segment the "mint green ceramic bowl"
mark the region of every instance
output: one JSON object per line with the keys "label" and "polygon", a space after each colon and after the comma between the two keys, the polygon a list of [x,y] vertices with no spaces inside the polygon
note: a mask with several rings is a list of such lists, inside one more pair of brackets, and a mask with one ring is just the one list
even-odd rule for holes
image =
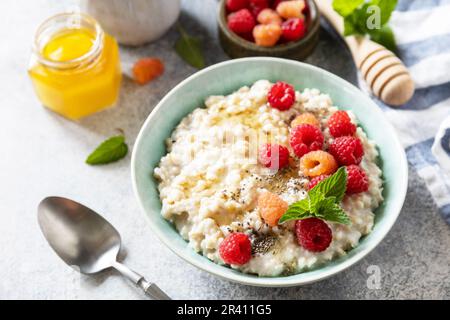
{"label": "mint green ceramic bowl", "polygon": [[[232,60],[214,65],[200,71],[186,79],[169,92],[154,109],[145,122],[138,136],[132,155],[132,178],[134,191],[153,232],[172,250],[182,258],[201,269],[223,278],[236,282],[249,285],[273,287],[295,286],[313,282],[329,277],[349,267],[361,259],[377,246],[392,227],[402,207],[407,189],[407,163],[404,151],[398,140],[395,132],[375,103],[358,89],[346,81],[322,69],[303,63],[276,58],[259,57]],[[245,85],[249,85],[260,79],[267,79],[273,81],[282,80],[293,84],[297,89],[308,88],[317,88],[330,95],[335,105],[345,109],[351,109],[357,116],[361,125],[367,133],[378,145],[380,154],[380,164],[383,171],[385,202],[377,209],[375,223],[372,233],[361,239],[360,244],[345,256],[313,270],[296,275],[279,277],[261,277],[245,274],[224,266],[217,265],[188,247],[187,243],[178,233],[175,228],[160,215],[161,204],[158,195],[157,184],[152,175],[153,170],[166,151],[164,143],[181,119],[196,108],[202,106],[205,98],[211,95],[226,95]]]}

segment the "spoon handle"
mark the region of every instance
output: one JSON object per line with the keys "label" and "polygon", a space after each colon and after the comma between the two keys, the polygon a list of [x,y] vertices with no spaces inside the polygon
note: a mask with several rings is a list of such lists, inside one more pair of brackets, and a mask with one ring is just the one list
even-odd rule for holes
{"label": "spoon handle", "polygon": [[171,298],[165,294],[165,292],[160,289],[155,283],[148,282],[145,278],[142,278],[138,285],[145,293],[145,294],[153,299],[158,300],[171,300]]}
{"label": "spoon handle", "polygon": [[157,285],[146,280],[143,276],[132,270],[123,264],[116,261],[112,266],[114,268],[144,291],[146,295],[155,300],[170,300],[170,297],[165,294]]}

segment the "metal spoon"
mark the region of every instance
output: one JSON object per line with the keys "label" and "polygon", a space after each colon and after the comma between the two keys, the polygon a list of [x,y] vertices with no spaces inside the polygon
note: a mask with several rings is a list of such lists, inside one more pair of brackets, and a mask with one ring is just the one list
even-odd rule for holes
{"label": "metal spoon", "polygon": [[121,246],[120,234],[112,225],[101,216],[87,207],[70,199],[59,197],[48,197],[41,201],[38,207],[38,221],[41,229],[49,244],[62,260],[71,266],[77,266],[82,274],[92,274],[111,267],[115,269],[134,283],[153,299],[166,300],[170,299],[156,284],[149,282],[142,276],[117,261],[117,256]]}

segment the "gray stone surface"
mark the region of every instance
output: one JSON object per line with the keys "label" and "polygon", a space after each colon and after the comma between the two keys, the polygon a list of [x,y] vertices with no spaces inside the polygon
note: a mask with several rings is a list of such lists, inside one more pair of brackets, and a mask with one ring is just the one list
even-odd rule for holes
{"label": "gray stone surface", "polygon": [[[173,297],[183,299],[271,299],[345,299],[386,298],[450,298],[450,238],[449,227],[440,217],[424,184],[416,174],[410,171],[408,195],[399,219],[384,241],[360,263],[332,278],[307,286],[291,288],[256,288],[230,283],[205,273],[186,263],[159,242],[146,223],[132,193],[129,168],[130,156],[117,163],[102,167],[91,167],[84,164],[84,158],[97,143],[116,132],[117,127],[123,129],[131,146],[144,120],[158,101],[176,84],[195,71],[180,60],[171,48],[178,34],[173,29],[161,41],[136,49],[122,48],[122,58],[125,63],[141,56],[159,56],[165,61],[167,69],[162,78],[141,88],[128,80],[124,82],[118,107],[93,116],[77,123],[68,121],[42,108],[35,97],[26,73],[31,43],[36,26],[46,17],[68,7],[69,1],[28,0],[0,1],[0,10],[3,14],[0,25],[0,131],[2,142],[0,161],[0,275],[0,299],[141,299],[140,293],[114,272],[108,271],[93,277],[81,276],[65,266],[49,248],[39,231],[36,219],[36,205],[43,196],[58,194],[80,200],[100,212],[119,229],[123,237],[125,262],[157,283]],[[181,22],[190,33],[202,36],[209,65],[227,59],[216,41],[215,0],[185,0]],[[331,71],[352,82],[356,83],[356,71],[344,46],[329,32],[323,30],[317,51],[306,61]],[[371,265],[378,265],[381,271],[381,289],[367,289],[367,268]]]}

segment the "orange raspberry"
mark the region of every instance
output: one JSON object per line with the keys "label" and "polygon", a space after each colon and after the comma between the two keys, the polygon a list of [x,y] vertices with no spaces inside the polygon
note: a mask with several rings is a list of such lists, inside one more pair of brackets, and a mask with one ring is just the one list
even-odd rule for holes
{"label": "orange raspberry", "polygon": [[282,21],[282,19],[275,10],[269,8],[265,8],[267,9],[264,9],[259,13],[257,17],[257,21],[262,24],[271,24],[273,23],[281,25]]}
{"label": "orange raspberry", "polygon": [[280,218],[285,213],[288,208],[288,204],[276,194],[269,192],[265,192],[260,194],[257,200],[257,207],[259,208],[259,212],[261,216],[268,225],[273,227],[277,225]]}
{"label": "orange raspberry", "polygon": [[302,0],[293,0],[289,1],[284,1],[279,3],[276,9],[276,10],[281,17],[285,19],[296,18],[304,18],[304,17],[302,12],[305,7],[305,2]]}
{"label": "orange raspberry", "polygon": [[132,70],[134,79],[138,84],[143,85],[151,81],[155,78],[161,75],[164,71],[164,65],[160,59],[154,58],[142,58],[137,61],[134,65]]}
{"label": "orange raspberry", "polygon": [[279,39],[282,33],[282,30],[280,25],[276,24],[271,24],[265,25],[261,24],[256,26],[253,30],[253,34],[255,41],[256,44],[260,46],[267,47],[271,47],[275,45]]}
{"label": "orange raspberry", "polygon": [[300,159],[300,169],[306,176],[310,177],[314,177],[322,175],[329,175],[333,173],[338,169],[338,165],[335,159],[332,155],[327,152],[320,150],[316,150],[318,151],[313,151],[306,154]]}
{"label": "orange raspberry", "polygon": [[301,124],[309,124],[318,127],[320,130],[320,123],[318,120],[312,113],[307,112],[297,116],[291,123],[291,128],[293,128]]}

